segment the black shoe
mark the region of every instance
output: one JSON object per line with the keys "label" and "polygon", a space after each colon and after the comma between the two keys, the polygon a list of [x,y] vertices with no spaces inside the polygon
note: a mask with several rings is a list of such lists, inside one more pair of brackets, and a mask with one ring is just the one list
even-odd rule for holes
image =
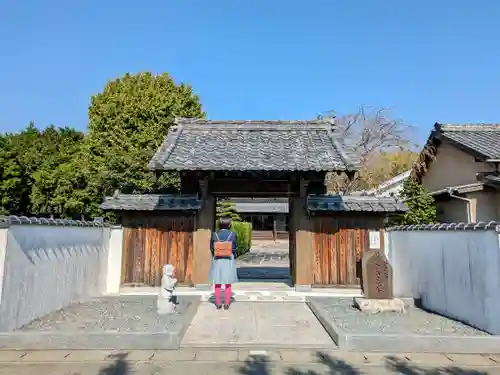
{"label": "black shoe", "polygon": [[229,304],[225,304],[224,307],[225,310],[228,310],[229,308]]}
{"label": "black shoe", "polygon": [[219,310],[222,308],[222,305],[216,305],[216,309]]}

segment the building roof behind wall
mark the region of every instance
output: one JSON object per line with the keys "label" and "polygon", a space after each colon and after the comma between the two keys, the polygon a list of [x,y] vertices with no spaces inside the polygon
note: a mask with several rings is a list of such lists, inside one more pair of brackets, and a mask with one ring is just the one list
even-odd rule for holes
{"label": "building roof behind wall", "polygon": [[389,179],[384,181],[376,187],[372,189],[366,190],[362,192],[361,193],[365,195],[376,195],[397,184],[402,183],[407,179],[410,177],[411,171],[412,170],[408,170],[393,177]]}
{"label": "building roof behind wall", "polygon": [[288,213],[289,209],[288,199],[284,198],[234,198],[230,200],[234,203],[234,204],[238,213],[280,213],[284,214]]}

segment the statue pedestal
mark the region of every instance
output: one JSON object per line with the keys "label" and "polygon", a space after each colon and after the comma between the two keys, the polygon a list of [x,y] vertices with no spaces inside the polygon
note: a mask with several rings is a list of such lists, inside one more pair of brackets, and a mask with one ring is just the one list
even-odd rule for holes
{"label": "statue pedestal", "polygon": [[176,304],[177,306],[176,296],[173,296],[165,298],[160,295],[159,294],[157,301],[157,310],[158,314],[162,315],[165,314],[172,314],[176,312]]}

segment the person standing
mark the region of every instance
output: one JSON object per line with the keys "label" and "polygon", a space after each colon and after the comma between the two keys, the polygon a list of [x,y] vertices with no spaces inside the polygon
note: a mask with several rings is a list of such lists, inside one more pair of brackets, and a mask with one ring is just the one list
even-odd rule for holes
{"label": "person standing", "polygon": [[230,218],[221,218],[219,221],[219,231],[212,232],[210,247],[212,255],[212,263],[209,275],[209,281],[215,284],[214,292],[216,300],[216,308],[221,310],[222,285],[225,284],[225,299],[224,310],[229,309],[232,291],[231,286],[238,281],[236,264],[237,236],[235,232],[231,230],[232,222]]}

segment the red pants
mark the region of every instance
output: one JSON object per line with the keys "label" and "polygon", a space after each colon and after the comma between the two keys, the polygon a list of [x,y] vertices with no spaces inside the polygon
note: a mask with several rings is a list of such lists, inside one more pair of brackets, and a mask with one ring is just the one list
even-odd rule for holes
{"label": "red pants", "polygon": [[[216,300],[216,305],[220,305],[221,304],[222,284],[215,284],[215,292],[214,292]],[[229,306],[230,302],[232,292],[231,288],[231,284],[225,284],[225,304]]]}

